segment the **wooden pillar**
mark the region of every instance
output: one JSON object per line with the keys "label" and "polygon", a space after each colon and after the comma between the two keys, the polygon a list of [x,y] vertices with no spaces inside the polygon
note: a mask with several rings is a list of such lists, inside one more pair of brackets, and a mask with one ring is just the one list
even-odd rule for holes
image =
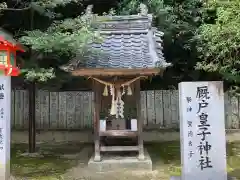
{"label": "wooden pillar", "polygon": [[137,80],[135,84],[135,96],[136,100],[137,116],[138,133],[138,144],[139,154],[138,159],[140,160],[144,160],[144,153],[143,140],[142,133],[143,129],[142,131],[143,125],[143,119],[141,113],[141,102],[140,97],[141,99],[140,94],[140,80]]}
{"label": "wooden pillar", "polygon": [[36,127],[35,110],[35,93],[36,89],[35,86],[35,82],[31,82],[30,81],[28,90],[29,94],[29,125],[28,129],[29,133],[29,153],[34,153],[36,150]]}
{"label": "wooden pillar", "polygon": [[99,133],[100,121],[100,103],[100,93],[99,84],[95,81],[93,79],[93,83],[94,99],[94,161],[101,161],[100,152],[100,137]]}

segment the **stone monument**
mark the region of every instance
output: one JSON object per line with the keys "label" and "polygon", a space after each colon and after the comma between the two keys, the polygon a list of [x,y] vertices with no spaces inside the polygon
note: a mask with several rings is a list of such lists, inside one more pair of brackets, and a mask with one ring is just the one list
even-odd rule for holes
{"label": "stone monument", "polygon": [[5,180],[9,179],[10,175],[10,143],[11,137],[10,139],[11,125],[11,76],[0,76],[0,167],[0,178],[1,180]]}
{"label": "stone monument", "polygon": [[0,28],[0,180],[8,180],[10,177],[10,144],[11,140],[10,136],[11,132],[11,76],[19,76],[20,72],[16,64],[16,51],[24,52],[25,51],[21,45],[16,42],[12,37],[12,36]]}
{"label": "stone monument", "polygon": [[227,180],[226,153],[225,123],[224,114],[224,100],[223,83],[219,81],[212,81],[208,82],[183,82],[179,84],[179,102],[180,122],[181,156],[182,173],[181,177],[171,177],[171,180],[175,180],[179,179],[184,180]]}

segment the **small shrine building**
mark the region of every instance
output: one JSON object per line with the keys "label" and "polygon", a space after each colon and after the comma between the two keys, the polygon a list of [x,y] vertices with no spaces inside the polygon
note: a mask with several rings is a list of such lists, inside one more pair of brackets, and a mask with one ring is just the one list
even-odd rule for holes
{"label": "small shrine building", "polygon": [[[162,40],[163,33],[152,26],[152,15],[148,13],[144,5],[140,6],[141,11],[138,15],[120,16],[109,16],[99,17],[100,20],[95,22],[96,31],[99,31],[100,35],[104,40],[99,43],[95,43],[90,45],[91,52],[83,62],[85,63],[74,60],[70,63],[64,69],[76,76],[83,76],[92,81],[92,89],[94,93],[94,161],[101,161],[101,152],[112,151],[134,151],[138,152],[138,160],[144,160],[144,152],[142,132],[143,124],[143,118],[141,115],[140,90],[140,80],[157,75],[162,74],[165,69],[172,64],[165,61],[163,53]],[[129,137],[138,139],[136,146],[106,146],[102,141],[102,137]],[[133,123],[135,119],[136,128],[127,129],[126,127],[116,128],[107,128],[107,119],[113,121],[124,121],[128,117]],[[130,97],[134,100],[133,104],[136,108],[136,112],[125,117],[124,107],[128,104]],[[103,107],[106,107],[105,114],[101,115]]]}

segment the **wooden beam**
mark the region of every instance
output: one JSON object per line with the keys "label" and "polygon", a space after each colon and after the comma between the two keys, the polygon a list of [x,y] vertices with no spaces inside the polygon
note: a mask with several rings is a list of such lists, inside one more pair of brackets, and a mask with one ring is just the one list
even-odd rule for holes
{"label": "wooden beam", "polygon": [[142,76],[146,75],[147,76],[151,76],[160,74],[161,75],[163,73],[164,69],[156,68],[137,68],[133,69],[119,68],[84,68],[86,69],[82,68],[81,69],[77,69],[70,72],[74,76],[137,76],[135,75],[141,76],[142,74]]}
{"label": "wooden beam", "polygon": [[137,117],[138,133],[138,138],[139,154],[138,158],[139,160],[143,160],[145,159],[144,154],[143,139],[142,135],[143,123],[143,119],[141,114],[141,110],[140,93],[140,80],[138,80],[137,82],[136,80],[135,87],[135,95],[136,101],[137,113]]}
{"label": "wooden beam", "polygon": [[100,138],[99,134],[100,120],[100,91],[99,86],[97,82],[93,81],[94,100],[94,161],[101,161],[100,150]]}
{"label": "wooden beam", "polygon": [[137,137],[138,135],[137,131],[123,130],[108,130],[106,131],[100,131],[100,136],[104,136],[115,137]]}
{"label": "wooden beam", "polygon": [[139,149],[139,147],[137,146],[101,146],[100,149],[101,152],[107,152],[122,151],[138,151]]}

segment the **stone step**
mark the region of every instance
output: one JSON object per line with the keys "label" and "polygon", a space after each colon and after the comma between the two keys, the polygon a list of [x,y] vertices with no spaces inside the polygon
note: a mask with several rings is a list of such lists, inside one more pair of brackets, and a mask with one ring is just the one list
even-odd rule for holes
{"label": "stone step", "polygon": [[145,159],[143,160],[138,160],[137,156],[124,156],[126,157],[120,156],[113,156],[108,154],[106,155],[102,155],[101,158],[102,158],[100,162],[97,162],[93,161],[93,155],[91,158],[88,163],[88,168],[94,172],[109,172],[121,170],[137,170],[152,171],[152,162],[150,157],[146,149],[145,150]]}

